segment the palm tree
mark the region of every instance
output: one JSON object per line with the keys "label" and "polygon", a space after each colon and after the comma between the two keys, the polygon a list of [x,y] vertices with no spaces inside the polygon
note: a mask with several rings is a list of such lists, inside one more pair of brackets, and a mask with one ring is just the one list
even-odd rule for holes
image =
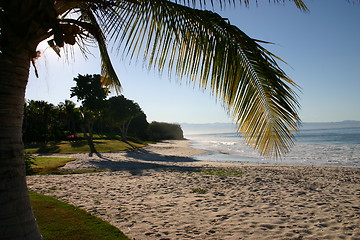
{"label": "palm tree", "polygon": [[[236,2],[248,4],[249,0],[221,0],[215,1],[195,0],[28,0],[0,0],[0,182],[0,239],[41,239],[40,234],[33,216],[27,191],[24,167],[22,136],[21,128],[22,124],[25,91],[28,78],[30,64],[34,65],[39,54],[36,50],[38,44],[46,40],[56,53],[60,54],[62,48],[77,44],[84,53],[88,53],[88,46],[97,43],[99,48],[102,62],[102,84],[121,90],[121,85],[111,64],[107,49],[109,42],[118,52],[134,57],[143,55],[148,67],[156,67],[161,73],[165,68],[179,76],[210,90],[228,107],[229,113],[237,124],[239,132],[243,134],[250,145],[258,149],[261,154],[279,156],[292,146],[292,131],[297,129],[299,123],[297,97],[293,89],[297,85],[277,66],[276,57],[261,46],[262,42],[251,38],[224,18],[212,11],[207,10],[210,3],[211,10],[215,5],[235,5]],[[299,9],[306,10],[304,3],[300,0],[292,0]],[[285,0],[273,0],[280,3]]]}
{"label": "palm tree", "polygon": [[76,104],[70,100],[64,100],[66,101],[58,103],[58,109],[59,107],[61,113],[63,122],[65,126],[65,130],[70,134],[68,135],[75,135],[76,133],[76,128],[80,121],[81,116],[80,112],[78,108],[76,108]]}

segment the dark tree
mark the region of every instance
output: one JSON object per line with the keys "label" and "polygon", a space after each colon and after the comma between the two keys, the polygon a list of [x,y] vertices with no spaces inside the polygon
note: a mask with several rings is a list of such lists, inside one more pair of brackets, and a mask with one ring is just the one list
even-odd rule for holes
{"label": "dark tree", "polygon": [[74,80],[76,82],[76,86],[71,88],[71,97],[77,97],[78,101],[81,101],[82,105],[80,109],[81,120],[80,125],[84,134],[84,135],[88,142],[91,152],[96,152],[96,150],[93,141],[93,129],[95,121],[100,119],[103,114],[107,104],[105,100],[109,92],[108,88],[104,87],[101,82],[101,76],[97,74],[93,75],[83,75],[85,76],[79,74]]}
{"label": "dark tree", "polygon": [[60,109],[61,120],[64,124],[65,130],[69,134],[76,134],[81,121],[81,117],[79,108],[76,108],[76,104],[73,102],[69,100],[65,100],[64,102],[60,102],[58,105],[59,111]]}
{"label": "dark tree", "polygon": [[101,111],[106,105],[105,100],[109,92],[109,89],[103,86],[101,82],[101,77],[99,74],[89,75],[79,75],[73,80],[76,82],[76,86],[71,88],[71,97],[77,97],[78,101],[81,101],[83,107],[95,111]]}
{"label": "dark tree", "polygon": [[58,140],[62,140],[63,134],[64,126],[60,120],[61,119],[59,108],[45,101],[41,101],[29,100],[25,105],[24,109],[23,132],[23,138],[24,142],[45,142]]}
{"label": "dark tree", "polygon": [[183,132],[180,125],[178,124],[173,124],[161,122],[154,122],[156,121],[149,123],[148,133],[149,131],[149,137],[153,140],[166,140],[164,139],[182,140],[184,139]]}
{"label": "dark tree", "polygon": [[108,110],[108,115],[113,123],[120,129],[123,142],[124,141],[126,141],[129,127],[133,119],[137,117],[141,114],[143,114],[143,112],[139,105],[133,101],[126,98],[122,95],[114,97],[113,97],[108,100],[108,105],[107,112]]}
{"label": "dark tree", "polygon": [[147,130],[149,125],[145,113],[141,113],[141,114],[133,119],[130,124],[128,132],[128,135],[131,136],[144,140],[149,138]]}

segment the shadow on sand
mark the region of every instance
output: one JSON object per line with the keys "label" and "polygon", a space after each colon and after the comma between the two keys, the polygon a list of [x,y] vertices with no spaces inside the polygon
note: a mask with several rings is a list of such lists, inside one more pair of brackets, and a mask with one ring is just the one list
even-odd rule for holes
{"label": "shadow on sand", "polygon": [[[190,157],[183,157],[167,155],[163,155],[144,150],[145,149],[138,149],[134,151],[128,151],[125,155],[127,160],[123,161],[119,161],[110,157],[105,157],[99,153],[95,154],[102,160],[90,160],[90,163],[96,166],[101,169],[107,169],[111,171],[127,171],[134,175],[142,175],[145,170],[159,170],[157,171],[167,170],[183,172],[192,171],[199,169],[199,167],[183,166],[176,165],[176,163],[193,162],[198,161]],[[164,164],[160,163],[163,162]]]}

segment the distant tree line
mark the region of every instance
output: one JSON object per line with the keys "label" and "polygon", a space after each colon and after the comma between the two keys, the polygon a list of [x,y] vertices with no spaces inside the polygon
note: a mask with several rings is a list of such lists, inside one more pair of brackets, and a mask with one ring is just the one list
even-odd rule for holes
{"label": "distant tree line", "polygon": [[148,123],[145,114],[139,105],[135,102],[126,98],[122,95],[114,97],[108,98],[109,90],[101,86],[100,82],[101,80],[100,75],[79,75],[74,79],[76,86],[71,89],[71,97],[76,97],[82,103],[78,108],[74,102],[67,100],[56,105],[43,101],[28,100],[25,102],[23,128],[23,140],[25,143],[36,142],[43,142],[67,140],[78,140],[80,135],[86,139],[91,147],[94,134],[115,135],[120,135],[122,140],[126,141],[128,137],[136,138],[146,140],[183,139],[183,134],[180,125],[174,124],[154,122]]}
{"label": "distant tree line", "polygon": [[148,127],[148,133],[150,138],[153,139],[159,140],[172,139],[183,139],[183,132],[180,125],[176,124],[172,124],[161,122],[152,122]]}

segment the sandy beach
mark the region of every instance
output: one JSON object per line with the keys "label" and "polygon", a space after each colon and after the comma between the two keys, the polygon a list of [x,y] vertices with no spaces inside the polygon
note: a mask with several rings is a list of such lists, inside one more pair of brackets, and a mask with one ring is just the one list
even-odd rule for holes
{"label": "sandy beach", "polygon": [[[170,239],[197,239],[201,240],[214,239],[221,240],[232,239],[356,239],[360,240],[360,168],[296,166],[245,165],[241,164],[197,161],[191,157],[203,153],[202,150],[191,148],[188,141],[165,141],[136,151],[116,153],[105,153],[100,155],[74,154],[64,156],[77,158],[62,168],[70,170],[91,169],[105,169],[105,172],[62,175],[37,175],[27,177],[29,189],[44,194],[52,196],[77,206],[109,222],[117,227],[132,239],[140,240],[155,239],[163,240]],[[203,169],[220,168],[244,173],[215,176]]]}

